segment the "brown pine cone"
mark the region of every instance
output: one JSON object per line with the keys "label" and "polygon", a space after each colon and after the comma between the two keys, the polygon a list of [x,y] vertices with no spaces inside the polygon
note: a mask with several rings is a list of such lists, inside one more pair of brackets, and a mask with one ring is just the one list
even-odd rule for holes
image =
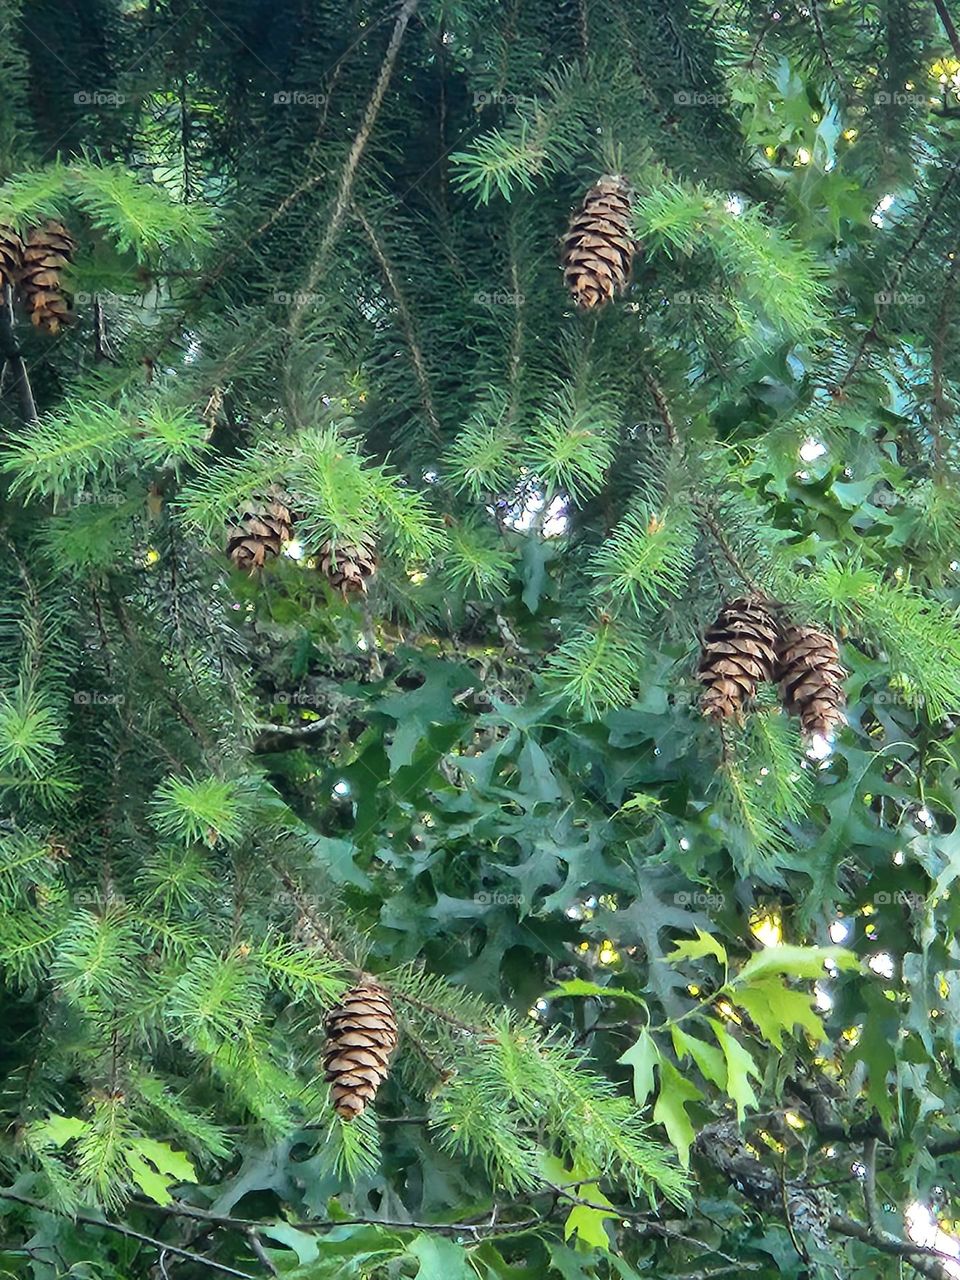
{"label": "brown pine cone", "polygon": [[290,541],[294,519],[288,506],[289,499],[278,490],[250,502],[240,517],[238,524],[228,530],[226,551],[236,567],[253,572],[263,567],[267,561],[277,557],[286,543]]}
{"label": "brown pine cone", "polygon": [[350,1120],[358,1116],[373,1099],[389,1072],[389,1060],[398,1043],[398,1027],[395,1013],[386,990],[372,978],[366,978],[348,992],[340,1003],[328,1014],[325,1026],[327,1041],[323,1056],[325,1078],[331,1086],[331,1096],[334,1109],[343,1119]]}
{"label": "brown pine cone", "polygon": [[706,687],[700,703],[705,716],[724,719],[739,715],[748,701],[755,697],[760,681],[773,681],[776,664],[776,649],[779,627],[770,602],[757,598],[739,598],[725,605],[705,634],[697,678]]}
{"label": "brown pine cone", "polygon": [[788,713],[800,716],[802,730],[807,734],[827,736],[844,720],[843,709],[845,699],[843,684],[846,673],[840,662],[837,641],[832,635],[807,626],[788,624],[784,627],[778,648],[776,677],[779,682],[783,704]]}
{"label": "brown pine cone", "polygon": [[345,596],[357,593],[366,593],[369,580],[376,574],[378,560],[375,540],[372,535],[362,535],[355,541],[327,539],[320,548],[318,558],[319,567],[333,587]]}
{"label": "brown pine cone", "polygon": [[637,247],[631,228],[632,196],[625,179],[616,175],[606,175],[588,191],[580,207],[574,214],[563,242],[561,258],[565,281],[578,307],[586,311],[605,304],[625,288],[629,279],[633,256]]}
{"label": "brown pine cone", "polygon": [[31,230],[23,247],[22,266],[19,283],[21,295],[30,315],[33,324],[53,335],[58,333],[62,325],[70,320],[70,309],[63,288],[62,271],[73,259],[75,243],[66,228],[59,222],[50,221]]}
{"label": "brown pine cone", "polygon": [[0,226],[0,292],[8,286],[16,291],[23,262],[23,243],[19,235],[11,226]]}

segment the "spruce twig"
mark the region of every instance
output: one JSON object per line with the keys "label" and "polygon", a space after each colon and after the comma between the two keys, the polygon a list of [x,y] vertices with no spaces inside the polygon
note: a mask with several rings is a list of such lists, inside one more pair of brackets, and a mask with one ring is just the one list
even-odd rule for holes
{"label": "spruce twig", "polygon": [[290,316],[289,331],[295,336],[299,331],[308,301],[322,275],[330,249],[335,241],[351,202],[351,196],[358,166],[373,129],[389,85],[406,29],[418,5],[418,0],[404,0],[399,12],[374,89],[366,108],[359,130],[355,136],[342,172],[332,212],[316,255],[307,274],[304,290]]}
{"label": "spruce twig", "polygon": [[407,341],[425,412],[433,434],[438,441],[442,438],[439,420],[436,413],[422,349],[418,339],[411,312],[395,271],[372,225],[362,209],[354,203],[353,210],[365,232],[395,301],[402,328]]}
{"label": "spruce twig", "polygon": [[21,417],[28,423],[35,422],[39,418],[26,366],[16,339],[12,286],[6,285],[3,291],[3,301],[0,310],[0,351],[5,361],[5,368],[9,369],[19,400]]}

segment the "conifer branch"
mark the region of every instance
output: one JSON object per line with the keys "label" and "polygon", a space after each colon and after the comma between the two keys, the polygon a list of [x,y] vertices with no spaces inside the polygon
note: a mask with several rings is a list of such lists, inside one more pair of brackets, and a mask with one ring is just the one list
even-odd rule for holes
{"label": "conifer branch", "polygon": [[16,339],[12,286],[6,285],[3,290],[2,306],[0,306],[0,352],[11,375],[19,400],[21,417],[29,424],[37,420],[38,414],[27,369]]}
{"label": "conifer branch", "polygon": [[[885,283],[883,292],[888,295],[896,292],[905,269],[932,226],[940,208],[960,175],[960,160],[955,160],[951,166],[949,173],[929,206],[912,239]],[[877,337],[881,318],[879,308],[872,323],[861,339],[851,363],[836,389],[837,393],[842,394],[857,371],[869,344]]]}
{"label": "conifer branch", "polygon": [[668,442],[673,449],[678,449],[680,445],[680,437],[668,403],[660,383],[650,371],[641,365],[641,372],[644,380],[651,394],[659,414],[663,422]]}
{"label": "conifer branch", "polygon": [[722,553],[741,580],[754,595],[764,598],[768,595],[748,572],[731,546],[722,527],[707,502],[698,495],[692,499],[693,504],[713,536]]}
{"label": "conifer branch", "polygon": [[289,328],[293,335],[299,331],[308,299],[315,290],[324,269],[329,252],[337,236],[351,201],[351,196],[358,166],[374,126],[389,85],[406,29],[418,5],[418,0],[403,0],[374,89],[366,108],[359,130],[355,136],[342,172],[332,212],[316,255],[307,274],[304,290],[297,305],[291,313]]}
{"label": "conifer branch", "polygon": [[418,340],[411,312],[392,265],[370,221],[362,210],[354,203],[353,210],[365,232],[395,301],[403,330],[406,338],[425,410],[434,437],[440,440],[442,436],[440,425],[435,409],[422,349]]}
{"label": "conifer branch", "polygon": [[836,79],[836,72],[827,45],[819,9],[818,0],[809,0],[810,12],[816,32],[818,43],[826,66],[831,75]]}

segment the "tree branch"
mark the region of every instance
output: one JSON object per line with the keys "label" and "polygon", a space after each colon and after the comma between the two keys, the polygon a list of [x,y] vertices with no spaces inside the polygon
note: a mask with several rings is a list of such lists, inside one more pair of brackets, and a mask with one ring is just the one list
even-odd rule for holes
{"label": "tree branch", "polygon": [[5,1190],[0,1190],[0,1198],[17,1203],[38,1211],[69,1219],[81,1224],[113,1232],[183,1258],[219,1272],[244,1280],[256,1280],[256,1277],[181,1247],[142,1233],[122,1224],[80,1213],[73,1215],[46,1205],[33,1199]]}
{"label": "tree branch", "polygon": [[695,497],[692,502],[713,536],[723,554],[740,579],[754,595],[765,599],[768,595],[748,572],[733,549],[709,505],[703,498]]}
{"label": "tree branch", "polygon": [[353,211],[360,222],[369,241],[387,284],[395,300],[398,313],[410,353],[426,414],[435,438],[441,439],[440,424],[435,409],[423,354],[419,342],[411,313],[393,267],[384,250],[371,223],[362,210],[354,203]]}
{"label": "tree branch", "polygon": [[338,234],[349,206],[357,169],[377,118],[389,85],[406,29],[417,7],[418,0],[404,0],[397,17],[375,87],[366,108],[359,130],[355,136],[341,175],[335,203],[317,253],[309,270],[300,300],[291,314],[289,329],[292,335],[298,332],[308,300],[321,276],[330,250]]}
{"label": "tree branch", "polygon": [[19,400],[21,416],[27,423],[37,421],[38,414],[26,366],[16,339],[12,286],[6,285],[3,290],[2,306],[0,306],[0,351],[10,372]]}
{"label": "tree branch", "polygon": [[955,56],[960,60],[960,35],[954,22],[943,0],[932,0],[953,49]]}

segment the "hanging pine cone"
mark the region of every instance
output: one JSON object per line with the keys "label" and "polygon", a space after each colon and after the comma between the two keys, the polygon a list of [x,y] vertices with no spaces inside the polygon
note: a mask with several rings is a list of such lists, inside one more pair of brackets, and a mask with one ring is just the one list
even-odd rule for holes
{"label": "hanging pine cone", "polygon": [[19,235],[11,226],[0,226],[0,292],[8,286],[16,290],[19,279],[23,261],[23,243]]}
{"label": "hanging pine cone", "polygon": [[354,541],[328,539],[321,546],[318,557],[319,567],[333,587],[344,595],[366,592],[368,582],[375,574],[378,563],[375,540],[370,534],[362,534]]}
{"label": "hanging pine cone", "polygon": [[788,713],[800,716],[802,730],[807,734],[827,736],[844,718],[842,709],[845,701],[843,686],[846,673],[840,662],[837,642],[832,635],[807,626],[789,624],[784,627],[778,647],[776,677],[779,681],[783,704]]}
{"label": "hanging pine cone", "polygon": [[387,991],[373,979],[367,978],[347,992],[340,1004],[328,1013],[325,1027],[327,1042],[323,1057],[326,1081],[331,1085],[333,1107],[342,1118],[349,1120],[358,1116],[373,1099],[388,1074],[389,1059],[398,1043],[397,1021]]}
{"label": "hanging pine cone", "polygon": [[608,175],[601,178],[587,193],[580,208],[573,215],[562,249],[561,259],[565,281],[578,307],[587,310],[605,304],[627,286],[636,245],[631,228],[632,197],[626,181],[620,176]]}
{"label": "hanging pine cone", "polygon": [[23,248],[20,288],[22,297],[30,313],[33,324],[54,336],[70,318],[69,304],[63,290],[62,271],[73,259],[75,243],[67,230],[61,223],[50,221],[31,230]]}
{"label": "hanging pine cone", "polygon": [[277,557],[284,545],[291,539],[293,520],[286,495],[274,490],[264,497],[251,501],[241,516],[238,524],[228,530],[226,552],[237,567],[252,572],[263,567],[266,562]]}
{"label": "hanging pine cone", "polygon": [[754,697],[760,682],[773,680],[776,666],[776,649],[779,627],[769,602],[755,598],[739,598],[725,605],[705,635],[697,677],[706,688],[701,701],[703,713],[708,716],[725,719],[739,714],[748,700]]}

